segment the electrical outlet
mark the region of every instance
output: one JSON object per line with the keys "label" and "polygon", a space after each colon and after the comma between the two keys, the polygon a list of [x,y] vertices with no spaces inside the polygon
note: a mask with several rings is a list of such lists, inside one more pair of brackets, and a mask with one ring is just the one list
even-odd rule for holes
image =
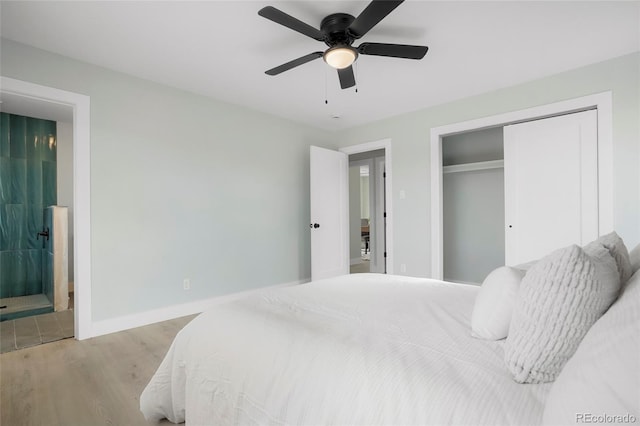
{"label": "electrical outlet", "polygon": [[401,264],[400,267],[400,272],[402,273],[406,273],[406,264]]}
{"label": "electrical outlet", "polygon": [[185,278],[183,281],[183,289],[186,290],[190,290],[191,286],[190,285],[190,280],[189,278]]}

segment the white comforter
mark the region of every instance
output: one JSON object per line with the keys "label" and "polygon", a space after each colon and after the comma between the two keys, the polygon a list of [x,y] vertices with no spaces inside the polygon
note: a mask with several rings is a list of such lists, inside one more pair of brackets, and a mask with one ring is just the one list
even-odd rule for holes
{"label": "white comforter", "polygon": [[356,274],[272,291],[216,307],[198,316],[177,335],[165,358],[141,396],[140,407],[146,418],[151,420],[164,418],[189,425],[263,424],[300,425],[350,424],[359,425],[385,424],[420,425],[442,424],[495,425],[539,424],[549,385],[524,385],[514,382],[504,365],[502,343],[479,340],[470,336],[470,318],[478,287],[417,278],[372,274]]}

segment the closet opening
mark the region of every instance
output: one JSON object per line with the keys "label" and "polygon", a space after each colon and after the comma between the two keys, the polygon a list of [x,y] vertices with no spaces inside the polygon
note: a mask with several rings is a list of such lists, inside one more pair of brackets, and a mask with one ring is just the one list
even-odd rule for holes
{"label": "closet opening", "polygon": [[505,253],[504,208],[504,168],[503,127],[496,127],[448,136],[442,138],[442,175],[444,279],[448,281],[466,283],[480,283],[494,269],[504,264]]}
{"label": "closet opening", "polygon": [[[588,240],[613,230],[612,93],[606,92],[445,126],[431,128],[431,219],[431,278],[466,282],[481,283],[492,263],[497,264],[500,251],[499,242],[504,241],[504,254],[498,266],[519,264],[534,259],[556,243],[564,244],[565,239]],[[487,152],[476,152],[465,146],[464,138],[486,136],[498,131],[503,132],[503,159],[498,158],[499,150],[487,148]],[[489,212],[484,210],[491,204],[499,205],[500,169],[504,180],[503,239],[493,220],[485,222],[482,218],[488,219]],[[447,231],[457,215],[474,216],[478,219],[472,230],[465,234],[462,227]],[[493,192],[477,192],[470,188],[488,180],[498,182]],[[471,196],[463,201],[465,207],[453,214],[450,210],[464,191],[470,191]],[[480,237],[484,228],[493,229],[494,240],[489,249]],[[463,253],[460,259],[451,262],[446,252]],[[464,238],[477,238],[475,243],[461,248]],[[550,208],[568,200],[574,204],[570,207]],[[474,264],[465,266],[465,274],[458,273],[464,262]],[[570,219],[567,212],[580,215],[579,219]],[[561,212],[564,216],[558,221],[553,211]],[[482,177],[467,183],[471,174]],[[498,208],[491,219],[499,219]],[[451,190],[461,183],[464,189]],[[455,237],[446,243],[447,235]]]}

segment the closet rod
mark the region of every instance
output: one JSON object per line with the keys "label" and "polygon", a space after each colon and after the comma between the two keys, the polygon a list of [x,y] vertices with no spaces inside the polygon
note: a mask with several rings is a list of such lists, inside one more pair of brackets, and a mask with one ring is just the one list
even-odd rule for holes
{"label": "closet rod", "polygon": [[495,169],[504,167],[504,160],[493,160],[487,161],[470,163],[451,165],[442,167],[443,174],[448,173],[454,173],[463,172],[484,170]]}

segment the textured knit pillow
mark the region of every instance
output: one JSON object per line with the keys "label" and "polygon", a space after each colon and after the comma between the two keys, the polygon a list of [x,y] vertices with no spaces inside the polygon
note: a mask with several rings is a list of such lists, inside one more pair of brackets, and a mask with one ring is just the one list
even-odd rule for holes
{"label": "textured knit pillow", "polygon": [[610,252],[616,263],[619,271],[620,281],[623,286],[625,284],[632,274],[632,267],[630,261],[629,253],[623,241],[615,231],[598,238],[594,243],[599,243],[606,247]]}
{"label": "textured knit pillow", "polygon": [[507,266],[502,266],[492,271],[484,280],[475,302],[471,320],[472,330],[472,336],[483,339],[492,340],[498,340],[503,339],[507,336],[511,319],[512,313],[519,287],[525,271]]}
{"label": "textured knit pillow", "polygon": [[521,282],[505,346],[505,363],[516,381],[520,383],[537,383],[553,381],[575,351],[583,337],[592,325],[609,307],[618,293],[620,286],[617,267],[608,250],[603,246],[594,244],[589,250],[589,255],[576,244],[553,252],[532,266]]}
{"label": "textured knit pillow", "polygon": [[640,419],[640,272],[636,272],[628,281],[624,291],[609,309],[590,329],[580,344],[575,354],[567,363],[551,388],[544,406],[543,425],[563,425],[587,423],[584,416],[589,414],[608,415],[612,419],[606,423],[636,423],[631,418]]}

